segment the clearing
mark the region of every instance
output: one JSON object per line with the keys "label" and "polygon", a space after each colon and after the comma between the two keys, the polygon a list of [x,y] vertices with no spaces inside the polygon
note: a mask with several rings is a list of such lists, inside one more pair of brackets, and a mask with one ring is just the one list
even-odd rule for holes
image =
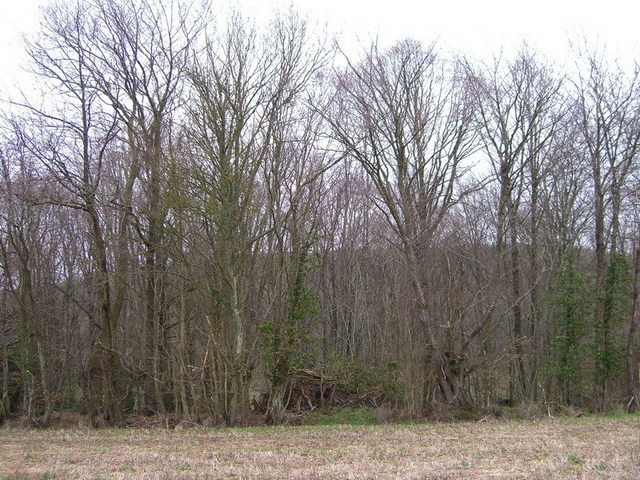
{"label": "clearing", "polygon": [[527,478],[544,479],[595,478],[640,479],[640,415],[614,417],[551,418],[527,421],[436,423],[414,425],[265,427],[230,429],[197,428],[180,430],[146,429],[66,429],[32,430],[5,427],[0,429],[0,480],[50,479],[150,479],[439,479]]}

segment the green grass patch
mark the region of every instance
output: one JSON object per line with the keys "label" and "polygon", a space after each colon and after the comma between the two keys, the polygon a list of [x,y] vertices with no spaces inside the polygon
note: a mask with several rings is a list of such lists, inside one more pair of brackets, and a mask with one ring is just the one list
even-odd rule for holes
{"label": "green grass patch", "polygon": [[319,409],[309,414],[305,419],[304,424],[309,425],[347,425],[358,426],[375,425],[379,424],[375,410],[368,408],[333,407],[327,408]]}

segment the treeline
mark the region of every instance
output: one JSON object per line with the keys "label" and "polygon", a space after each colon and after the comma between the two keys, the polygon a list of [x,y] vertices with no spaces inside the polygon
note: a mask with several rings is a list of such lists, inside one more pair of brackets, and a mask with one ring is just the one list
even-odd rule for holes
{"label": "treeline", "polygon": [[478,409],[499,400],[594,409],[639,407],[638,338],[640,77],[591,50],[575,51],[575,68],[560,70],[529,48],[485,65],[442,53],[438,48],[407,39],[387,49],[373,43],[352,59],[292,12],[280,15],[260,26],[237,14],[220,18],[199,3],[153,0],[93,0],[55,3],[44,9],[40,34],[26,43],[34,79],[23,99],[5,103],[0,142],[0,371],[0,419],[15,413],[38,425],[48,425],[54,412],[78,407],[96,424],[122,425],[127,414],[180,414],[234,424],[246,414],[257,391],[268,391],[267,420],[276,423],[284,418],[295,373],[303,368],[335,378],[350,372],[383,389],[389,405],[407,415],[423,415],[438,405]]}

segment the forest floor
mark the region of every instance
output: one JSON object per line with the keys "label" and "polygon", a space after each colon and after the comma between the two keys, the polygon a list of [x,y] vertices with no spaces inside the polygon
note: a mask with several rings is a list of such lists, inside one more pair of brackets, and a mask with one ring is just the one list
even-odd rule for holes
{"label": "forest floor", "polygon": [[627,415],[615,417],[548,418],[535,420],[513,420],[368,426],[331,425],[326,426],[270,427],[226,429],[204,428],[172,429],[98,429],[64,428],[41,430],[6,427],[0,428],[0,480],[51,479],[310,479],[448,479],[521,478],[550,479],[589,478],[640,479],[640,415]]}

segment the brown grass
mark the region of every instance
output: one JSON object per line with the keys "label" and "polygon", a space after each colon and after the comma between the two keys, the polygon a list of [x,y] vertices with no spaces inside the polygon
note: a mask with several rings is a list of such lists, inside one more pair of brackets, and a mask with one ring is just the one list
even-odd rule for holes
{"label": "brown grass", "polygon": [[619,418],[569,418],[528,421],[474,422],[399,426],[395,425],[368,427],[337,426],[323,427],[270,427],[238,429],[211,429],[199,428],[179,430],[103,429],[57,429],[41,431],[5,427],[0,430],[0,479],[212,479],[441,479],[524,478],[547,479],[591,478],[640,479],[640,416],[626,416]]}

